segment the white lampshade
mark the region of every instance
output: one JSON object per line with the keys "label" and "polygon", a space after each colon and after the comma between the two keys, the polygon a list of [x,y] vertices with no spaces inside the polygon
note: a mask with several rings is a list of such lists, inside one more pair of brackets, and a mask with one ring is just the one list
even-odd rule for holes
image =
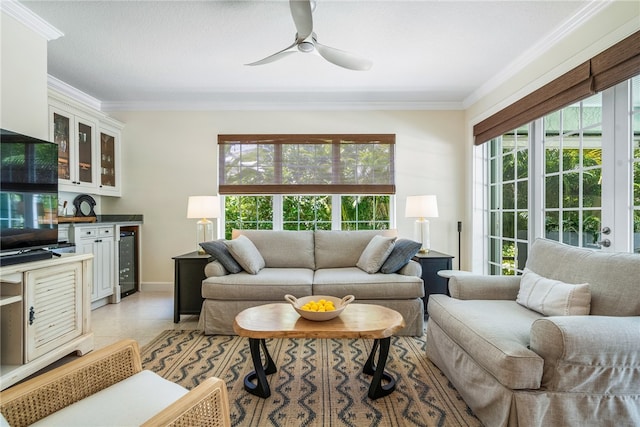
{"label": "white lampshade", "polygon": [[219,201],[217,196],[190,196],[188,200],[187,218],[218,218],[220,215],[220,210]]}
{"label": "white lampshade", "polygon": [[220,210],[219,201],[217,196],[190,196],[188,200],[187,218],[198,218],[196,233],[196,246],[198,253],[202,254],[205,252],[200,245],[200,243],[213,240],[213,223],[206,218],[218,218],[220,215]]}
{"label": "white lampshade", "polygon": [[405,216],[411,218],[418,218],[437,217],[439,216],[436,195],[422,195],[420,196],[408,196],[406,202]]}
{"label": "white lampshade", "polygon": [[430,217],[438,217],[437,199],[435,195],[424,195],[420,196],[408,196],[406,202],[405,217],[418,218],[415,223],[414,228],[414,238],[422,244],[420,252],[428,252],[430,249],[430,238],[429,221],[424,218]]}

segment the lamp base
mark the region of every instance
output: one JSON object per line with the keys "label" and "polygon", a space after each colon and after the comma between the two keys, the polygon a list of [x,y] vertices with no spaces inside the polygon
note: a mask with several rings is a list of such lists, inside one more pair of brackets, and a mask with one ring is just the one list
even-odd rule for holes
{"label": "lamp base", "polygon": [[419,218],[414,224],[414,232],[415,240],[422,244],[421,250],[420,248],[419,253],[425,253],[429,252],[430,248],[430,240],[429,225],[429,221],[424,218]]}
{"label": "lamp base", "polygon": [[198,221],[196,227],[197,227],[196,234],[196,242],[197,250],[200,255],[205,253],[204,249],[200,246],[200,242],[201,243],[213,240],[213,223],[204,217],[203,219]]}

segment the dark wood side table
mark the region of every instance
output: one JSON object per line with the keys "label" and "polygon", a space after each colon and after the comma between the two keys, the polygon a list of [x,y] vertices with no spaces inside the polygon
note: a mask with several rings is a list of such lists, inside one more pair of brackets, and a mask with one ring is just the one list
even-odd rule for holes
{"label": "dark wood side table", "polygon": [[194,252],[178,256],[172,258],[175,262],[174,295],[174,323],[179,323],[181,314],[200,314],[203,301],[201,294],[201,283],[205,278],[204,269],[206,265],[211,259],[210,255],[206,254],[200,254],[194,250]]}
{"label": "dark wood side table", "polygon": [[418,253],[413,259],[420,263],[422,268],[422,277],[424,284],[425,295],[423,298],[425,314],[427,314],[427,305],[430,294],[448,294],[448,279],[438,276],[438,271],[443,270],[451,270],[453,256],[430,250],[429,252],[423,253]]}

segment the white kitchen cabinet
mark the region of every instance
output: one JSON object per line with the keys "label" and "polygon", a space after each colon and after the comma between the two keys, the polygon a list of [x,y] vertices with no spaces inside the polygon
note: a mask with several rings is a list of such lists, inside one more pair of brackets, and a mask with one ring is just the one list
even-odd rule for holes
{"label": "white kitchen cabinet", "polygon": [[50,105],[49,110],[50,120],[50,139],[58,145],[58,169],[59,191],[82,192],[93,192],[97,189],[96,134],[97,126],[96,121],[80,115],[76,112],[65,110],[63,106]]}
{"label": "white kitchen cabinet", "polygon": [[91,296],[92,309],[108,304],[108,297],[113,296],[116,285],[115,226],[111,225],[99,226],[94,224],[90,225],[86,225],[74,224],[70,231],[72,241],[76,246],[76,253],[88,253],[93,254],[94,258],[93,265],[93,285]]}
{"label": "white kitchen cabinet", "polygon": [[103,123],[100,124],[99,132],[99,170],[98,193],[102,195],[113,196],[121,196],[121,191],[122,174],[121,169],[121,133],[119,128]]}
{"label": "white kitchen cabinet", "polygon": [[0,267],[0,304],[2,345],[0,349],[0,388],[4,389],[16,383],[74,351],[81,355],[93,350],[94,344],[90,318],[90,291],[92,283],[92,255],[65,254],[61,257],[47,260]]}
{"label": "white kitchen cabinet", "polygon": [[49,115],[50,139],[58,145],[58,157],[59,191],[95,194],[109,196],[120,196],[122,179],[121,154],[121,132],[123,124],[99,111],[55,91],[49,90]]}

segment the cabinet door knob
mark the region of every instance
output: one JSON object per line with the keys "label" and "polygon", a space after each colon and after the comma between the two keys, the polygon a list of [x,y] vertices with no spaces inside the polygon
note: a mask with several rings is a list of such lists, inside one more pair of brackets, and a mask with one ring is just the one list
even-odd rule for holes
{"label": "cabinet door knob", "polygon": [[33,306],[31,306],[29,312],[29,325],[32,325],[35,319],[35,311]]}

